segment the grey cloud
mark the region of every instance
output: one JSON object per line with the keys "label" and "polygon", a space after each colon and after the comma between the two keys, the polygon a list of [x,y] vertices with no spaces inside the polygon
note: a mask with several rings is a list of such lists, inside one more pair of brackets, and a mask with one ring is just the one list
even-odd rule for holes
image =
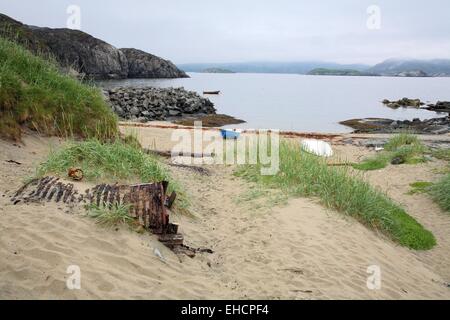
{"label": "grey cloud", "polygon": [[[267,61],[322,60],[350,63],[375,63],[387,58],[405,56],[416,58],[449,58],[450,38],[450,4],[447,0],[409,1],[369,0],[315,1],[282,0],[276,1],[238,0],[218,1],[196,0],[189,1],[179,0],[130,0],[126,1],[48,0],[34,1],[19,0],[9,1],[1,0],[0,11],[27,24],[55,27],[65,27],[67,5],[76,4],[81,7],[83,30],[118,47],[136,47],[170,59],[177,63],[196,62],[214,62],[263,60]],[[366,8],[373,3],[381,8],[382,25],[380,30],[368,30],[366,26],[367,15]]]}

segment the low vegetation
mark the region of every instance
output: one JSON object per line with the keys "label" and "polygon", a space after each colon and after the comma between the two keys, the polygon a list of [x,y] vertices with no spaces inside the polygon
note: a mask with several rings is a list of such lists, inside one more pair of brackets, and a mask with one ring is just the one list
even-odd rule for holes
{"label": "low vegetation", "polygon": [[439,204],[442,209],[450,212],[450,174],[448,174],[445,176],[439,181],[435,184],[431,186],[429,192],[434,200]]}
{"label": "low vegetation", "polygon": [[377,170],[385,167],[394,160],[398,163],[414,164],[421,163],[426,161],[424,154],[428,152],[427,148],[422,143],[417,137],[417,136],[406,133],[402,133],[392,137],[384,146],[384,151],[380,152],[376,155],[368,158],[361,162],[353,165],[355,169],[367,171],[370,170]]}
{"label": "low vegetation", "polygon": [[61,147],[51,151],[46,161],[41,164],[37,170],[37,176],[43,176],[47,174],[55,174],[61,176],[66,176],[69,168],[74,167],[81,168],[84,174],[84,178],[89,181],[115,182],[118,181],[126,183],[140,181],[144,183],[160,181],[164,180],[169,181],[169,189],[176,191],[178,195],[176,204],[181,208],[186,208],[188,204],[183,191],[177,182],[172,179],[167,171],[156,156],[149,155],[143,152],[137,143],[129,143],[132,139],[125,139],[128,143],[122,141],[118,139],[112,142],[104,143],[94,138],[79,142],[72,141]]}
{"label": "low vegetation", "polygon": [[432,155],[436,158],[441,160],[450,161],[450,148],[439,148],[441,149],[434,150],[432,153]]}
{"label": "low vegetation", "polygon": [[17,140],[21,140],[22,127],[27,127],[45,134],[69,137],[75,136],[90,137],[106,140],[116,136],[118,131],[117,118],[104,101],[101,93],[97,88],[81,82],[67,75],[61,73],[57,64],[53,61],[35,55],[18,44],[0,37],[0,137]]}
{"label": "low vegetation", "polygon": [[305,152],[297,145],[282,141],[280,145],[280,170],[276,175],[266,176],[260,174],[261,165],[246,165],[239,168],[236,174],[246,179],[270,188],[278,188],[290,195],[314,197],[319,198],[322,204],[355,218],[364,224],[383,233],[402,245],[414,249],[422,250],[432,248],[436,242],[432,233],[425,229],[413,218],[383,193],[373,188],[362,178],[353,174],[346,167],[331,167],[327,165],[325,160]]}
{"label": "low vegetation", "polygon": [[433,184],[432,182],[424,181],[418,181],[410,184],[411,190],[407,193],[411,195],[414,194],[428,193]]}
{"label": "low vegetation", "polygon": [[120,205],[114,206],[110,208],[102,208],[95,206],[88,206],[88,216],[92,218],[99,224],[105,227],[113,227],[121,224],[132,225],[136,221],[129,214],[130,205]]}
{"label": "low vegetation", "polygon": [[444,210],[450,212],[450,174],[447,174],[436,183],[422,181],[418,181],[410,184],[411,190],[407,193],[411,195],[416,194],[421,194],[425,193],[430,195],[437,204]]}

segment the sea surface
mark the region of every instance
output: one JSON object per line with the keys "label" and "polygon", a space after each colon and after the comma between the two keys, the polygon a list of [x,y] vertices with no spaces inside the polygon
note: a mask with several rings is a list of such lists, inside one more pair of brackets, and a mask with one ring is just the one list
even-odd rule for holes
{"label": "sea surface", "polygon": [[224,74],[189,73],[190,78],[174,79],[133,79],[101,81],[100,85],[106,88],[128,86],[183,87],[197,92],[221,90],[219,95],[204,95],[214,103],[218,113],[227,114],[245,120],[245,124],[229,126],[240,128],[258,128],[318,132],[348,132],[352,129],[337,123],[343,120],[372,117],[402,120],[417,118],[424,119],[443,116],[426,110],[408,109],[391,109],[380,103],[384,99],[397,100],[404,97],[421,99],[422,101],[434,103],[439,100],[450,101],[450,78],[420,78],[372,77],[316,76],[285,74],[250,74],[246,73]]}

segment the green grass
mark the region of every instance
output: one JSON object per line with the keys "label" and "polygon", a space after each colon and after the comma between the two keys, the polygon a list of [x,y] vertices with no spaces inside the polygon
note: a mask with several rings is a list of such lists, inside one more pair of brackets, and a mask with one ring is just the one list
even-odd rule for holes
{"label": "green grass", "polygon": [[402,134],[395,135],[385,144],[384,151],[380,152],[374,156],[368,158],[362,161],[361,163],[353,164],[353,168],[365,171],[382,169],[388,165],[394,158],[398,158],[402,163],[409,164],[416,164],[426,162],[424,155],[428,150],[416,136],[406,133],[400,133]]}
{"label": "green grass", "polygon": [[434,200],[438,203],[441,208],[446,211],[450,211],[450,174],[448,174],[445,176],[439,181],[432,186],[430,188],[429,192]]}
{"label": "green grass", "polygon": [[92,218],[94,218],[97,223],[105,227],[109,227],[110,228],[122,224],[131,225],[135,220],[129,215],[130,205],[121,205],[110,207],[112,208],[106,208],[94,206],[89,206],[87,215]]}
{"label": "green grass", "polygon": [[390,160],[389,157],[388,157],[383,154],[379,154],[379,155],[372,157],[369,158],[360,163],[354,164],[353,163],[353,167],[356,169],[365,171],[382,169],[382,168],[386,167]]}
{"label": "green grass", "polygon": [[411,190],[407,193],[411,195],[414,194],[423,193],[427,193],[433,185],[433,183],[432,182],[422,181],[418,181],[410,184]]}
{"label": "green grass", "polygon": [[57,64],[52,60],[44,59],[33,54],[16,43],[0,37],[0,137],[17,140],[21,140],[22,127],[27,127],[44,134],[68,137],[76,136],[87,137],[96,137],[103,140],[110,139],[118,134],[117,118],[103,99],[100,91],[95,87],[82,83],[71,77],[60,72]]}
{"label": "green grass", "polygon": [[49,174],[54,174],[65,177],[67,176],[68,169],[72,167],[77,167],[82,169],[84,173],[84,178],[88,181],[115,182],[119,181],[125,183],[131,182],[136,184],[136,180],[145,183],[150,182],[169,181],[169,191],[175,190],[178,196],[176,202],[179,208],[187,208],[188,204],[185,194],[177,182],[172,179],[168,171],[156,156],[147,155],[137,145],[124,142],[118,139],[112,142],[104,143],[94,138],[85,141],[77,142],[73,141],[69,142],[58,149],[52,149],[46,161],[41,164],[37,169],[36,176],[40,177]]}
{"label": "green grass", "polygon": [[417,136],[407,133],[402,133],[395,135],[389,139],[389,141],[384,145],[384,149],[388,151],[395,151],[400,147],[408,145],[415,146],[422,148],[423,146],[421,142],[418,138]]}
{"label": "green grass", "polygon": [[290,195],[295,196],[317,197],[323,205],[353,217],[367,226],[380,231],[398,243],[412,249],[423,250],[432,248],[436,242],[432,233],[424,228],[413,218],[406,213],[404,209],[395,203],[383,193],[369,185],[363,178],[352,173],[345,167],[329,167],[325,160],[305,152],[298,146],[283,141],[280,144],[280,171],[274,176],[265,176],[260,174],[260,164],[242,166],[236,171],[236,175],[251,181],[262,184],[269,188],[278,188]]}
{"label": "green grass", "polygon": [[450,161],[450,148],[443,148],[432,151],[432,154],[435,158],[447,161]]}

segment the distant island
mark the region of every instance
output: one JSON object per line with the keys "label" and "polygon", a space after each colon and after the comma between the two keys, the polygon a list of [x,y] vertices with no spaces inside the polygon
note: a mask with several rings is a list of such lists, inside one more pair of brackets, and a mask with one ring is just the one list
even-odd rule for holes
{"label": "distant island", "polygon": [[450,77],[450,59],[436,59],[428,60],[406,59],[388,59],[375,65],[353,64],[342,64],[330,62],[318,61],[278,62],[245,62],[223,63],[201,63],[181,64],[177,66],[185,72],[202,72],[209,69],[217,69],[232,70],[239,73],[273,73],[296,74],[331,75],[354,76],[378,76],[401,77]]}
{"label": "distant island", "polygon": [[385,76],[395,76],[418,77],[430,76],[431,77],[446,77],[450,76],[450,59],[416,60],[418,59],[388,59],[368,69],[367,71]]}
{"label": "distant island", "polygon": [[219,68],[207,68],[201,71],[203,73],[234,73],[236,72],[227,69]]}
{"label": "distant island", "polygon": [[360,71],[352,69],[336,69],[320,68],[316,68],[306,73],[309,75],[318,75],[339,76],[379,76],[376,74],[370,73],[362,71]]}

